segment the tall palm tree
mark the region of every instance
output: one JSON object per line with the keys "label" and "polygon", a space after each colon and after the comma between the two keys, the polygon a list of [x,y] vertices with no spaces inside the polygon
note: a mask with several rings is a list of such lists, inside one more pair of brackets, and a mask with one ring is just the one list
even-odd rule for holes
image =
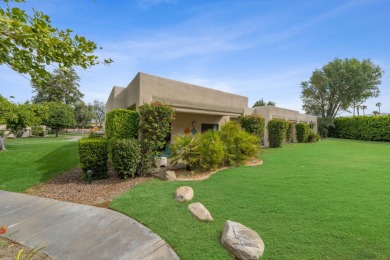
{"label": "tall palm tree", "polygon": [[360,105],[356,105],[356,109],[358,117],[360,114],[360,112],[359,114],[361,106]]}
{"label": "tall palm tree", "polygon": [[365,112],[364,112],[366,108],[367,110],[367,106],[365,105],[364,105],[362,106],[361,107],[363,111],[363,115],[365,116]]}
{"label": "tall palm tree", "polygon": [[377,105],[375,106],[377,106],[379,111],[378,110],[380,116],[380,111],[381,103],[379,102],[375,104]]}

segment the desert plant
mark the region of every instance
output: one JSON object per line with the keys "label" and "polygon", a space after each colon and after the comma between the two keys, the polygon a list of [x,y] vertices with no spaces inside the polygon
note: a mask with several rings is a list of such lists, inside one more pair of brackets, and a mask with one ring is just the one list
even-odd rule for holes
{"label": "desert plant", "polygon": [[170,159],[172,164],[177,164],[181,160],[186,166],[186,168],[189,172],[198,168],[202,168],[202,158],[201,153],[199,148],[199,144],[200,134],[194,136],[190,135],[179,135],[174,137],[174,142],[171,146],[171,155]]}
{"label": "desert plant", "polygon": [[226,152],[225,157],[225,163],[229,165],[239,165],[250,156],[255,156],[259,149],[259,144],[260,140],[257,136],[250,134],[242,129],[238,123],[231,121],[222,126],[219,133],[222,141],[225,147]]}
{"label": "desert plant", "polygon": [[268,122],[268,126],[267,126],[269,133],[269,146],[272,148],[277,148],[282,146],[282,144],[286,138],[287,128],[288,130],[289,125],[288,121],[281,119],[273,119]]}
{"label": "desert plant", "polygon": [[139,141],[134,139],[121,139],[119,140],[115,140],[112,146],[112,163],[113,167],[118,173],[120,177],[126,179],[130,177],[134,177],[138,169],[141,158],[141,151]]}
{"label": "desert plant", "polygon": [[223,164],[224,159],[225,155],[225,149],[224,145],[219,136],[218,132],[214,130],[209,130],[201,134],[199,142],[199,149],[201,156],[202,166],[206,169],[215,169],[219,166]]}
{"label": "desert plant", "polygon": [[102,179],[108,177],[107,172],[107,161],[108,157],[107,140],[106,138],[89,138],[85,139],[79,139],[79,151],[80,161],[81,167],[86,177],[88,169],[92,171],[92,179]]}

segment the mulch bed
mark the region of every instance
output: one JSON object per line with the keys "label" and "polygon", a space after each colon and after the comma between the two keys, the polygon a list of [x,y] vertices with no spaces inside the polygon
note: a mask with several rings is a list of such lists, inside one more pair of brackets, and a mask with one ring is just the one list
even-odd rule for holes
{"label": "mulch bed", "polygon": [[107,208],[112,199],[138,184],[151,180],[153,178],[138,177],[125,180],[121,179],[113,172],[109,172],[109,178],[100,180],[94,180],[90,185],[83,177],[82,171],[80,168],[76,168],[62,174],[47,182],[34,187],[27,190],[25,193],[32,195],[69,202]]}
{"label": "mulch bed", "polygon": [[[0,259],[5,260],[14,260],[18,254],[19,250],[23,250],[23,251],[22,255],[24,260],[31,249],[31,248],[28,247],[11,240],[4,237],[0,237]],[[51,259],[49,256],[40,251],[36,255],[35,254],[33,259],[36,260],[47,260]]]}

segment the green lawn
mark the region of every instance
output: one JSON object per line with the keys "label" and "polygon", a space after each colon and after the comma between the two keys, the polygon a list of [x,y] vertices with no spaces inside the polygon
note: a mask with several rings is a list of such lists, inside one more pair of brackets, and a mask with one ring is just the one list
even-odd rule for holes
{"label": "green lawn", "polygon": [[73,140],[69,142],[69,137],[65,138],[61,137],[55,138],[47,137],[45,138],[24,138],[10,139],[6,140],[6,151],[0,151],[0,189],[3,190],[19,192],[45,181],[62,172],[73,168],[79,165],[78,146],[78,142]]}
{"label": "green lawn", "polygon": [[[227,259],[232,258],[220,244],[220,238],[225,220],[237,221],[257,231],[263,239],[265,244],[264,259],[390,259],[390,143],[381,143],[345,140],[328,139],[314,144],[299,144],[287,145],[281,149],[271,149],[263,150],[260,155],[264,162],[262,166],[233,168],[219,172],[207,180],[196,182],[165,182],[156,180],[139,185],[115,199],[110,205],[111,208],[129,215],[149,227],[169,243],[182,259]],[[202,223],[196,220],[187,209],[188,203],[179,203],[174,200],[175,189],[183,185],[188,185],[194,188],[195,196],[192,202],[202,202],[210,211],[214,218],[214,222]]]}

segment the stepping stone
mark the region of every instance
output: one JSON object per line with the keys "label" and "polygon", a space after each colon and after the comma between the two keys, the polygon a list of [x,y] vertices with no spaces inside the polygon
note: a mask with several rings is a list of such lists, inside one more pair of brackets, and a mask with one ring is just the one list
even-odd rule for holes
{"label": "stepping stone", "polygon": [[189,201],[193,198],[194,194],[194,192],[192,188],[188,186],[181,186],[183,187],[179,187],[176,191],[175,197],[177,201],[182,202]]}
{"label": "stepping stone", "polygon": [[221,238],[221,242],[226,249],[231,253],[236,256],[237,259],[259,259],[259,257],[263,255],[264,249],[264,243],[261,238],[256,232],[245,226],[239,223],[228,220],[224,225],[224,230]]}
{"label": "stepping stone", "polygon": [[195,203],[193,203],[188,206],[188,208],[195,217],[202,221],[213,221],[213,219],[210,213],[204,205],[199,202]]}

